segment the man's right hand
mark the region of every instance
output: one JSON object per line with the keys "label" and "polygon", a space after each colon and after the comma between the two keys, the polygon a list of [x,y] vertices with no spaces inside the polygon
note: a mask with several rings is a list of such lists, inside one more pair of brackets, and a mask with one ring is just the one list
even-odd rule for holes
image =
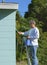
{"label": "man's right hand", "polygon": [[19,35],[20,33],[20,35],[24,33],[22,32],[18,32]]}

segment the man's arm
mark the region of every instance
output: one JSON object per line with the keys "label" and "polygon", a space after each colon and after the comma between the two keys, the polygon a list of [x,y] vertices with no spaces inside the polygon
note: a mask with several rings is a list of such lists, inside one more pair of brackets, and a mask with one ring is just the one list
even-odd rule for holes
{"label": "man's arm", "polygon": [[23,34],[21,35],[28,36],[29,35],[29,31],[25,31],[27,32],[18,32],[18,34]]}

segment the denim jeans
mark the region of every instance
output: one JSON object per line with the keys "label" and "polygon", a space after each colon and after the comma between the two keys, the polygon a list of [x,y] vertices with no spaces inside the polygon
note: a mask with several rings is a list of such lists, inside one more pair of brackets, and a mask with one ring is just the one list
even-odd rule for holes
{"label": "denim jeans", "polygon": [[[31,65],[31,57],[32,59],[32,65],[38,65],[38,59],[36,53],[37,55],[37,50],[38,46],[25,46],[26,48],[27,57],[28,61],[28,65]],[[24,44],[26,41],[26,39],[24,39]]]}
{"label": "denim jeans", "polygon": [[28,61],[28,65],[31,65],[31,57],[32,59],[32,65],[38,65],[38,59],[36,55],[38,46],[26,46],[27,57]]}

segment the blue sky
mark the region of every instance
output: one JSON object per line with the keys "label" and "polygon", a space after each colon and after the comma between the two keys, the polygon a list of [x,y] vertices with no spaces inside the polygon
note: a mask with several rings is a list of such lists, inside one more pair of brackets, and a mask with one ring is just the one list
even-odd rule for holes
{"label": "blue sky", "polygon": [[[25,13],[28,9],[28,4],[32,1],[30,0],[5,0],[3,1],[10,2],[15,2],[19,4],[19,9],[17,10],[19,10],[21,15],[24,16]],[[1,3],[2,0],[0,0]]]}

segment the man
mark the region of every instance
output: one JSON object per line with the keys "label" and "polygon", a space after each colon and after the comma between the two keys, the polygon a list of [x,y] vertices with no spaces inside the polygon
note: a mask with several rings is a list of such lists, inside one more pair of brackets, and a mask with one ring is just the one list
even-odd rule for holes
{"label": "man", "polygon": [[[30,40],[30,42],[27,42],[27,53],[28,53],[27,57],[28,56],[28,60],[29,60],[28,65],[30,65],[31,64],[30,59],[32,57],[32,65],[38,65],[38,59],[36,55],[37,52],[37,48],[38,48],[38,38],[39,38],[39,31],[38,28],[36,27],[36,22],[33,20],[30,21],[30,27],[32,28],[29,30],[25,32],[17,32],[20,34],[27,36],[27,38]],[[29,48],[29,51],[28,51]],[[31,51],[29,52],[29,51]],[[29,54],[30,53],[30,54]]]}

